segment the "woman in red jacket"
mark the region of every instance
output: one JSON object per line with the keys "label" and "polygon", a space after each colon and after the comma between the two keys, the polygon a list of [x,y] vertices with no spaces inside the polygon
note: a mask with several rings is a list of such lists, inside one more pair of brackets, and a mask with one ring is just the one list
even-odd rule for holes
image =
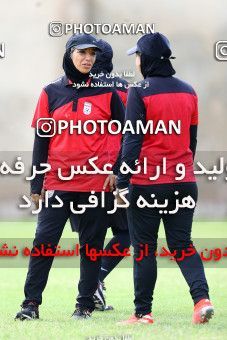
{"label": "woman in red jacket", "polygon": [[[153,317],[151,313],[153,296],[157,274],[156,255],[158,232],[161,219],[164,225],[168,247],[173,255],[190,289],[190,293],[194,303],[193,323],[205,323],[213,316],[213,306],[209,300],[208,287],[201,258],[194,247],[191,238],[191,230],[195,204],[197,200],[197,185],[193,170],[193,160],[195,153],[198,118],[197,97],[192,87],[188,84],[173,76],[175,72],[170,62],[171,52],[168,39],[159,33],[145,35],[139,40],[136,46],[127,52],[130,54],[136,53],[136,63],[145,79],[129,90],[126,112],[126,121],[130,119],[132,126],[136,129],[139,121],[145,126],[149,121],[153,125],[154,131],[144,133],[140,132],[135,134],[127,132],[123,141],[122,159],[131,169],[136,170],[135,163],[138,159],[142,169],[146,167],[146,171],[132,175],[119,172],[117,185],[119,193],[126,194],[129,183],[129,197],[128,220],[131,240],[134,248],[134,264],[135,314],[123,324],[139,323],[153,323]],[[148,254],[138,262],[141,251],[141,245],[146,245]],[[175,129],[168,128],[175,125]]]}
{"label": "woman in red jacket", "polygon": [[[77,205],[87,205],[92,190],[95,203],[95,207],[86,209],[84,213],[78,215],[78,226],[80,249],[80,279],[78,287],[79,294],[77,298],[76,309],[73,315],[73,319],[88,319],[95,307],[93,296],[97,288],[100,269],[100,256],[96,261],[92,261],[86,253],[86,247],[93,248],[98,252],[102,250],[107,228],[106,221],[106,213],[101,204],[101,193],[106,176],[105,174],[87,174],[79,173],[69,176],[71,166],[89,168],[89,159],[98,157],[96,164],[98,168],[102,169],[109,159],[109,153],[106,146],[108,139],[107,131],[102,132],[97,123],[97,128],[93,134],[87,134],[78,130],[78,126],[84,124],[89,120],[95,122],[102,120],[108,121],[115,119],[123,123],[124,119],[124,107],[115,89],[92,86],[95,80],[89,74],[96,57],[96,52],[99,47],[97,39],[89,34],[79,34],[71,37],[67,43],[63,61],[64,75],[44,88],[37,105],[32,124],[36,129],[33,153],[33,164],[37,170],[43,170],[41,163],[48,163],[51,167],[50,171],[45,174],[45,179],[42,175],[38,175],[31,181],[31,196],[34,203],[38,204],[43,189],[48,192],[48,206],[43,205],[38,217],[38,222],[24,290],[25,294],[25,299],[22,304],[22,310],[16,314],[16,319],[22,320],[39,318],[39,306],[42,302],[42,293],[47,283],[49,273],[54,256],[46,256],[32,256],[37,249],[42,253],[46,248],[51,249],[54,255],[66,222],[71,214],[71,203],[73,203],[74,209],[78,210]],[[59,130],[54,129],[62,120],[67,124],[73,123],[73,132],[68,129]],[[57,196],[64,204],[56,209],[51,205],[59,203]]]}

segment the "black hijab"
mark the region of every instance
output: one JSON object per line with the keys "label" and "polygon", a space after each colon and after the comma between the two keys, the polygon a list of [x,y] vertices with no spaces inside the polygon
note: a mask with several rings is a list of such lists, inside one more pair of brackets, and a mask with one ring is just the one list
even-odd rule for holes
{"label": "black hijab", "polygon": [[[142,53],[141,56],[141,72],[144,78],[155,76],[159,76],[166,77],[174,75],[176,73],[168,57],[158,58],[154,58],[148,55]],[[174,57],[169,57],[172,58]]]}
{"label": "black hijab", "polygon": [[107,73],[111,73],[113,69],[112,59],[113,57],[113,51],[111,45],[105,41],[101,39],[99,41],[99,45],[101,49],[101,51],[97,51],[95,64],[94,65],[91,71],[94,75],[94,72],[96,75],[100,73],[100,72]]}

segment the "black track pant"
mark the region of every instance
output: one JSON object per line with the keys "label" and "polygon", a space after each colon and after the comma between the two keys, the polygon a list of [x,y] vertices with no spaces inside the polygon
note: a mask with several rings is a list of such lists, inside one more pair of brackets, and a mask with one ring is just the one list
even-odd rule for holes
{"label": "black track pant", "polygon": [[[169,200],[168,210],[173,210],[176,205],[176,197],[181,202],[182,198],[189,195],[197,202],[197,187],[196,183],[180,183],[178,184],[165,184],[146,186],[131,185],[129,194],[130,206],[128,209],[128,221],[131,240],[134,249],[134,272],[135,308],[136,314],[146,314],[151,312],[153,293],[157,276],[157,265],[155,253],[157,246],[158,231],[161,219],[163,220],[166,236],[168,246],[171,251],[177,250],[177,257],[179,257],[183,249],[187,249],[192,244],[191,237],[191,232],[194,209],[184,208],[180,208],[178,212],[174,214],[160,214],[158,208],[139,208],[136,203],[139,196],[141,195],[150,203],[154,202],[150,194],[154,194],[159,203],[164,203],[164,198]],[[190,289],[190,293],[195,304],[203,298],[209,298],[208,291],[208,287],[202,262],[197,251],[194,255],[186,257],[177,263]],[[139,256],[141,248],[141,244],[148,244],[149,254],[140,261],[135,260]],[[177,190],[179,193],[177,196],[174,194]]]}
{"label": "black track pant", "polygon": [[[87,209],[82,215],[78,215],[79,229],[80,257],[80,278],[78,286],[79,294],[77,298],[77,306],[90,309],[92,311],[94,308],[93,295],[97,287],[101,264],[100,257],[95,261],[91,261],[90,257],[86,256],[85,249],[85,245],[88,244],[89,249],[94,247],[97,251],[102,250],[107,229],[105,217],[105,209],[99,207],[91,209]],[[73,200],[75,209],[77,204],[87,204],[90,193],[82,192],[73,192],[55,191],[54,195],[49,199],[49,203],[58,203],[54,197],[57,194],[65,204],[60,208],[54,208],[50,207],[42,209],[38,216],[38,223],[33,246],[39,248],[43,245],[48,246],[50,243],[54,252],[59,242],[66,222],[71,214],[69,202]],[[47,283],[49,273],[53,260],[53,256],[46,257],[42,256],[34,257],[31,256],[24,290],[25,294],[25,299],[22,305],[26,305],[29,301],[34,301],[40,305],[42,302],[42,293]],[[34,247],[32,251],[34,252]]]}
{"label": "black track pant", "polygon": [[[108,214],[106,211],[106,226],[111,228],[114,236],[108,243],[105,248],[105,250],[112,250],[113,245],[119,244],[118,249],[121,252],[130,247],[130,240],[128,228],[127,217],[125,208],[117,209],[117,211],[113,214]],[[101,268],[99,278],[100,281],[103,281],[109,274],[120,262],[125,257],[119,256],[114,257],[102,257],[101,264]],[[78,215],[71,214],[70,218],[70,222],[72,231],[79,232]],[[114,195],[111,193],[109,193],[108,200],[108,210],[112,210],[114,203]]]}
{"label": "black track pant", "polygon": [[[117,230],[113,228],[112,229],[114,235],[113,237],[106,246],[104,250],[112,250],[113,245],[115,244],[119,244],[118,248],[120,252],[123,252],[125,249],[130,247],[130,242],[129,231],[127,230]],[[104,257],[102,258],[101,269],[99,277],[99,281],[103,281],[116,266],[121,262],[124,257],[120,256],[115,256],[117,257]]]}

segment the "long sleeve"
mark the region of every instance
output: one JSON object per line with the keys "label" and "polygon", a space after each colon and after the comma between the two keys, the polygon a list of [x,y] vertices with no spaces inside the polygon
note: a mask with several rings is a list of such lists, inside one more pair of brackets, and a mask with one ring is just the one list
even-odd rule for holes
{"label": "long sleeve", "polygon": [[[48,158],[48,154],[49,142],[50,138],[46,137],[44,132],[40,128],[38,135],[37,132],[38,125],[43,123],[37,124],[37,121],[40,119],[50,118],[49,111],[48,97],[46,91],[43,89],[41,93],[34,113],[32,122],[32,126],[35,130],[35,135],[33,148],[32,165],[36,166],[36,170],[44,170],[40,167],[40,163],[46,163]],[[31,194],[40,194],[43,186],[44,174],[37,174],[33,180],[31,180],[30,184],[31,190]],[[42,135],[42,137],[39,136]]]}
{"label": "long sleeve", "polygon": [[[40,137],[37,133],[36,129],[35,132],[35,136],[33,149],[32,164],[34,167],[35,165],[37,170],[43,170],[43,169],[40,165],[40,163],[46,163],[48,158],[48,151],[50,138],[44,136]],[[43,186],[44,176],[44,174],[36,174],[35,178],[31,180],[30,187],[31,185],[31,194],[40,194]],[[43,131],[39,130],[39,134],[43,133],[41,132]]]}
{"label": "long sleeve", "polygon": [[[122,128],[123,128],[125,117],[125,108],[123,103],[116,91],[114,91],[112,95],[111,102],[111,118],[114,120],[118,120],[121,124]],[[122,149],[122,145],[119,151],[117,159],[114,165],[113,166],[113,173],[117,175],[117,174],[119,170],[121,158]]]}
{"label": "long sleeve", "polygon": [[[142,131],[138,134],[132,134],[131,132],[127,132],[124,136],[123,141],[122,150],[121,165],[124,161],[131,169],[135,170],[136,167],[135,162],[139,157],[142,145],[144,135],[143,137]],[[126,115],[126,121],[130,120],[132,125],[135,131],[137,122],[137,121],[141,121],[144,126],[146,123],[146,113],[144,103],[138,93],[136,88],[130,88],[127,102]],[[118,173],[117,186],[119,189],[127,187],[131,178],[131,174],[123,174],[119,171]]]}
{"label": "long sleeve", "polygon": [[193,154],[193,160],[195,157],[197,142],[197,125],[191,125],[190,128],[190,148]]}

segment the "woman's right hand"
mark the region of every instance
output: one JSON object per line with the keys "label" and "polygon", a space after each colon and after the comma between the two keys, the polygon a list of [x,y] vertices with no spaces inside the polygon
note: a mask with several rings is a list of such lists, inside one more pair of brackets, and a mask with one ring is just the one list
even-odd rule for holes
{"label": "woman's right hand", "polygon": [[46,190],[42,189],[41,194],[31,194],[31,197],[32,201],[34,204],[37,210],[39,207],[39,200],[42,200],[43,202],[45,195],[45,191]]}

